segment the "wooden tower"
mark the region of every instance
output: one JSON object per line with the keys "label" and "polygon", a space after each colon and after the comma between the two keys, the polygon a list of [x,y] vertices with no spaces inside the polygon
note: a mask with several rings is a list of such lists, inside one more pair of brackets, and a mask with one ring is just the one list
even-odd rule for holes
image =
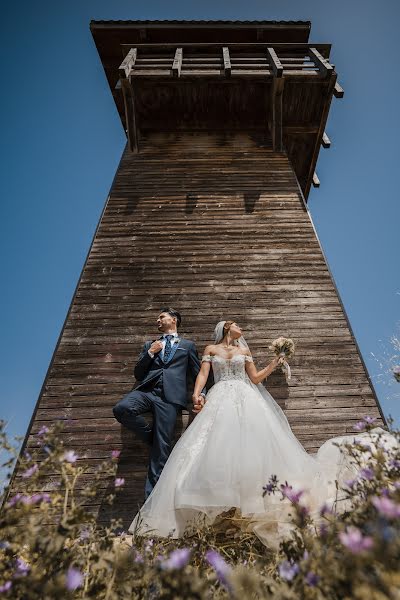
{"label": "wooden tower", "polygon": [[[106,511],[99,496],[90,506],[102,522],[115,515],[129,524],[142,498],[148,450],[113,418],[112,407],[134,385],[133,368],[144,341],[156,333],[155,320],[162,305],[175,306],[183,315],[181,333],[196,341],[200,351],[209,342],[216,322],[222,318],[237,320],[243,326],[259,368],[272,358],[268,345],[278,335],[290,335],[297,344],[289,385],[276,371],[265,385],[284,410],[296,435],[309,452],[315,452],[328,437],[353,432],[354,423],[367,413],[376,417],[379,425],[387,425],[308,212],[307,201],[311,185],[319,185],[315,170],[320,147],[331,144],[324,131],[332,98],[343,96],[334,66],[329,62],[330,44],[309,44],[310,22],[261,21],[91,21],[90,28],[127,137],[127,141],[22,448],[35,446],[38,428],[56,419],[67,419],[63,436],[67,448],[75,450],[87,465],[89,480],[96,465],[116,449],[122,450],[118,473],[127,483],[115,506]],[[18,491],[20,476],[16,471],[12,483],[13,491]],[[104,481],[105,493],[112,482]]]}

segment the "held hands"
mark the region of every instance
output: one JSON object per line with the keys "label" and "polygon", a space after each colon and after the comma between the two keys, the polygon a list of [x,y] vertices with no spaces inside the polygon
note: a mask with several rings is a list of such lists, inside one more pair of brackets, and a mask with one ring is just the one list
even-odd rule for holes
{"label": "held hands", "polygon": [[192,411],[196,414],[200,412],[202,409],[205,403],[205,398],[201,395],[197,396],[193,395],[192,397],[193,407]]}
{"label": "held hands", "polygon": [[156,354],[160,352],[163,346],[161,341],[160,340],[156,340],[156,341],[152,343],[149,349],[149,350],[152,354]]}
{"label": "held hands", "polygon": [[279,355],[274,358],[272,362],[274,364],[274,368],[276,368],[285,362],[285,356],[283,355]]}

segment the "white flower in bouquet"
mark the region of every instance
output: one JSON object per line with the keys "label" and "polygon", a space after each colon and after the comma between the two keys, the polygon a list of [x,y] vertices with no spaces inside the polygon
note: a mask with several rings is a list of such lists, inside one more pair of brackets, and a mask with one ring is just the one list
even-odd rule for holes
{"label": "white flower in bouquet", "polygon": [[291,372],[290,367],[286,360],[287,358],[291,358],[294,354],[295,349],[295,345],[292,339],[283,337],[282,336],[272,341],[269,347],[274,352],[276,356],[283,356],[284,360],[280,368],[285,371],[287,382],[291,377]]}

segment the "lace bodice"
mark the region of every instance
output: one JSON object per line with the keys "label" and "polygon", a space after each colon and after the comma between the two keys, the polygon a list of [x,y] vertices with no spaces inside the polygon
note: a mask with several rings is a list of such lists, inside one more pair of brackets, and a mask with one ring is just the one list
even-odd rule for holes
{"label": "lace bodice", "polygon": [[242,354],[237,354],[230,359],[215,355],[204,355],[202,358],[202,362],[210,362],[212,366],[215,384],[216,383],[222,380],[240,380],[247,381],[247,375],[245,369],[245,362],[253,362],[253,360],[250,356]]}

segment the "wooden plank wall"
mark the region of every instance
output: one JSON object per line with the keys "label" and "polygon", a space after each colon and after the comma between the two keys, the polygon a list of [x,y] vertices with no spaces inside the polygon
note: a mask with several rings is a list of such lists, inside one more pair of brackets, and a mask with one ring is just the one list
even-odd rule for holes
{"label": "wooden plank wall", "polygon": [[[264,139],[244,134],[188,134],[156,133],[141,139],[141,152],[136,156],[125,150],[106,206],[43,390],[28,441],[28,447],[36,444],[35,434],[42,425],[59,418],[66,419],[63,439],[68,448],[76,450],[88,465],[87,481],[97,464],[115,449],[122,450],[118,474],[127,481],[115,507],[104,508],[101,497],[92,503],[92,510],[99,511],[101,522],[111,515],[120,516],[128,526],[142,500],[148,450],[114,419],[111,408],[133,386],[133,367],[144,341],[157,334],[155,320],[161,307],[168,304],[180,310],[184,318],[180,333],[196,341],[200,352],[210,340],[216,322],[223,318],[236,320],[243,326],[257,365],[262,368],[272,357],[267,345],[278,335],[291,335],[298,347],[292,362],[292,378],[287,386],[283,374],[276,373],[268,379],[267,387],[286,413],[294,431],[307,450],[313,453],[329,437],[351,431],[354,424],[363,414],[375,415],[382,424],[377,404],[303,201],[291,166],[285,154],[274,154]],[[113,483],[104,481],[105,493]],[[15,477],[13,487],[18,488],[19,476]]]}

